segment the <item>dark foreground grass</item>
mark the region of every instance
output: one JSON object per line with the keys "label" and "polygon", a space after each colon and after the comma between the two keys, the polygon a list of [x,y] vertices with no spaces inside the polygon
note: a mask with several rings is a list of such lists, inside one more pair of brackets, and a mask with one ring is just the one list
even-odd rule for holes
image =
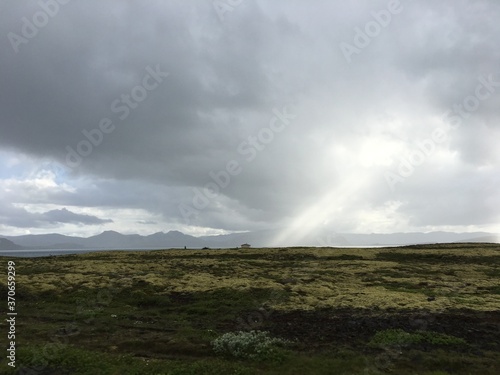
{"label": "dark foreground grass", "polygon": [[[240,261],[237,254],[208,253],[213,259],[222,261],[207,266],[185,253],[169,257],[169,252],[143,252],[124,257],[117,254],[55,257],[24,260],[15,259],[25,279],[17,283],[16,368],[9,367],[5,355],[0,360],[0,374],[60,375],[99,374],[363,374],[439,375],[448,374],[500,374],[500,312],[469,309],[431,310],[432,303],[423,298],[423,307],[418,309],[347,306],[309,309],[277,309],[272,306],[292,302],[294,298],[309,297],[299,286],[309,287],[316,282],[321,288],[321,277],[342,279],[351,274],[367,287],[375,286],[392,293],[386,296],[425,294],[466,298],[482,297],[492,305],[498,298],[498,288],[489,280],[498,278],[498,257],[490,252],[483,258],[477,245],[471,246],[478,254],[463,256],[461,244],[453,253],[441,254],[417,253],[421,250],[432,250],[432,245],[415,249],[381,249],[374,255],[370,253],[311,255],[308,249],[281,250],[262,258],[260,253],[245,253]],[[279,356],[263,356],[264,360],[241,359],[237,356],[217,356],[210,343],[225,333],[259,329],[290,343],[279,351]],[[243,271],[268,276],[270,281],[242,288],[221,287],[210,290],[169,289],[154,278],[168,279],[170,283],[179,282],[192,272],[209,273],[215,277],[237,279]],[[454,281],[461,268],[476,269],[479,280],[462,278],[454,290],[445,289],[442,285],[448,279]],[[129,284],[122,282],[121,267],[126,263],[145,265]],[[98,272],[88,268],[72,280],[76,267],[90,261],[107,261],[107,268]],[[53,288],[30,288],[27,280],[50,274]],[[162,271],[152,271],[147,262],[177,265]],[[275,273],[286,264],[295,269],[294,277]],[[369,270],[369,262],[380,262],[382,266]],[[107,280],[106,288],[95,285],[101,278]],[[2,280],[0,291],[4,297],[8,290]],[[4,320],[0,325],[2,332],[8,331]],[[245,265],[235,273],[233,265]],[[93,284],[85,281],[93,277]]]}
{"label": "dark foreground grass", "polygon": [[[129,355],[111,355],[69,347],[64,347],[54,350],[50,361],[37,359],[46,348],[40,346],[27,348],[20,351],[20,360],[26,364],[25,369],[38,373],[79,374],[85,375],[106,374],[167,374],[171,375],[204,374],[210,375],[231,374],[251,375],[257,373],[280,374],[280,373],[299,374],[309,373],[326,374],[333,370],[343,371],[348,368],[362,370],[364,359],[353,353],[346,354],[344,353],[336,358],[323,357],[319,356],[315,358],[308,357],[294,358],[290,355],[286,362],[276,363],[265,363],[246,361],[232,361],[215,358],[211,358],[187,360],[158,360],[146,358],[139,358]],[[12,375],[17,372],[11,371]]]}
{"label": "dark foreground grass", "polygon": [[484,353],[479,357],[440,349],[430,352],[424,352],[417,350],[409,350],[404,353],[393,349],[385,349],[377,353],[362,355],[354,351],[340,350],[312,355],[289,353],[285,360],[278,363],[221,359],[217,358],[162,360],[134,356],[103,353],[76,348],[71,346],[53,347],[49,349],[45,346],[29,346],[19,350],[18,359],[23,365],[17,369],[6,369],[2,374],[26,374],[93,375],[97,374],[108,375],[120,374],[127,375],[157,374],[180,375],[193,375],[204,374],[208,375],[233,374],[245,375],[262,374],[278,375],[283,374],[301,375],[306,374],[384,374],[388,373],[399,374],[450,374],[498,374],[497,357],[491,353]]}

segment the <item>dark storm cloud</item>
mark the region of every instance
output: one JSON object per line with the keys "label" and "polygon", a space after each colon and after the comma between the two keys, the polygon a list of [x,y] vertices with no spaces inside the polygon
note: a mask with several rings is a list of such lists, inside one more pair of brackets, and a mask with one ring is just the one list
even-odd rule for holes
{"label": "dark storm cloud", "polygon": [[16,207],[11,205],[2,205],[2,213],[1,217],[2,223],[11,226],[22,228],[36,228],[53,227],[56,225],[66,224],[87,225],[98,225],[114,222],[110,219],[101,219],[95,216],[82,214],[77,214],[68,210],[65,208],[58,210],[53,210],[42,213],[36,213],[30,212],[23,208]]}
{"label": "dark storm cloud", "polygon": [[108,223],[114,222],[109,219],[103,220],[91,215],[77,214],[70,211],[65,208],[58,210],[52,210],[47,212],[43,214],[45,220],[51,223],[73,223],[87,225],[94,225]]}
{"label": "dark storm cloud", "polygon": [[[494,83],[488,100],[480,100],[474,111],[466,112],[461,127],[448,132],[447,140],[392,191],[383,177],[389,171],[397,174],[398,164],[438,127],[446,126],[442,116],[469,101],[481,79],[499,82],[500,3],[492,0],[462,1],[315,1],[313,5],[296,0],[279,2],[245,0],[220,17],[210,1],[152,1],[145,4],[129,1],[70,1],[60,6],[34,36],[13,49],[12,32],[23,37],[23,25],[43,8],[37,3],[4,1],[0,15],[0,147],[30,156],[58,161],[66,171],[65,179],[74,189],[43,189],[43,195],[33,195],[33,184],[4,192],[9,202],[115,209],[143,209],[171,223],[186,223],[178,204],[193,207],[193,197],[219,173],[234,159],[242,170],[190,219],[188,224],[231,230],[241,230],[285,224],[330,194],[343,198],[324,209],[334,211],[343,206],[345,223],[365,220],[362,211],[387,207],[390,202],[401,202],[396,212],[416,226],[483,224],[499,219],[490,202],[498,202],[498,192],[483,186],[492,184],[500,163],[494,140],[499,131],[500,87]],[[362,48],[355,43],[380,14],[390,14],[390,20]],[[276,111],[293,113],[294,118],[284,129],[263,142]],[[348,60],[340,47],[345,42],[359,49]],[[68,167],[68,148],[82,158]],[[436,172],[446,177],[436,185]],[[475,201],[480,193],[488,204]],[[67,215],[60,210],[49,215]],[[444,196],[453,188],[456,194]]]}

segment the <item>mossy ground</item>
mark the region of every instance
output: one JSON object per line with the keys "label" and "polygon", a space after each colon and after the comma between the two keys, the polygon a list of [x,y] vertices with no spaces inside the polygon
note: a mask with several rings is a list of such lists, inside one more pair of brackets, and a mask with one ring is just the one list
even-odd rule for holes
{"label": "mossy ground", "polygon": [[[500,245],[474,244],[447,244],[375,249],[302,248],[216,250],[181,250],[92,253],[39,258],[5,258],[16,261],[16,280],[18,369],[38,366],[38,374],[256,374],[374,374],[391,372],[397,374],[495,374],[500,372],[500,287]],[[215,357],[209,342],[224,333],[251,329],[261,329],[294,342],[281,362],[258,363]],[[5,357],[0,364],[0,372],[9,370]],[[6,291],[5,278],[0,284],[4,296]],[[0,327],[6,333],[7,327],[4,320]]]}

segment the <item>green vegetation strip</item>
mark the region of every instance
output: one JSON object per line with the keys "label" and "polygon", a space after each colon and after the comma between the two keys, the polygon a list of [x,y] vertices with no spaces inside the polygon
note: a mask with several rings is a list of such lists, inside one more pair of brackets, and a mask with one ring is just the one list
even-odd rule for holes
{"label": "green vegetation strip", "polygon": [[[451,244],[403,248],[363,249],[305,248],[189,251],[108,252],[45,258],[16,259],[16,299],[21,313],[17,320],[17,369],[10,369],[2,361],[0,373],[13,375],[32,368],[38,374],[78,375],[83,374],[243,374],[396,374],[451,375],[480,374],[491,375],[500,373],[499,293],[500,245]],[[6,296],[7,288],[4,280],[0,280],[0,293]],[[6,332],[6,322],[0,322],[0,329]]]}
{"label": "green vegetation strip", "polygon": [[405,346],[415,344],[419,344],[442,345],[446,346],[455,345],[467,345],[467,343],[464,339],[440,333],[429,331],[419,331],[411,333],[405,331],[401,329],[391,329],[382,331],[376,333],[369,343],[372,346],[381,347],[397,345],[398,346]]}

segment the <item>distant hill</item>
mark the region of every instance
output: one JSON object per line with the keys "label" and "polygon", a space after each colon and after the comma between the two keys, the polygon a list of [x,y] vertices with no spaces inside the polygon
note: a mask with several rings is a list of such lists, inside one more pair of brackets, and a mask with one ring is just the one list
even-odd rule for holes
{"label": "distant hill", "polygon": [[40,249],[129,249],[156,248],[182,248],[185,246],[191,248],[201,248],[205,246],[214,246],[210,240],[184,234],[178,231],[171,231],[167,233],[161,232],[146,236],[135,234],[126,235],[115,231],[105,231],[100,234],[86,238],[66,236],[58,234],[30,235],[14,236],[4,236],[8,241],[20,244],[23,248]]}
{"label": "distant hill", "polygon": [[53,247],[58,248],[55,244],[73,244],[73,246],[78,246],[75,248],[85,247],[85,238],[79,237],[75,237],[58,234],[44,234],[40,235],[32,235],[10,236],[2,236],[7,239],[27,248],[40,249],[44,249]]}
{"label": "distant hill", "polygon": [[420,232],[406,233],[401,233],[379,234],[374,233],[370,234],[346,234],[344,235],[347,240],[354,245],[398,245],[421,244],[446,243],[457,242],[493,242],[491,241],[482,241],[481,238],[493,238],[498,236],[491,233],[480,232],[470,233],[464,233],[442,232],[441,231],[424,233]]}
{"label": "distant hill", "polygon": [[463,241],[456,241],[459,242],[471,242],[490,243],[500,243],[500,236],[494,235],[490,236],[487,236],[471,238],[468,239]]}
{"label": "distant hill", "polygon": [[18,245],[11,241],[5,238],[0,238],[0,250],[20,250],[25,249],[25,248],[19,245]]}
{"label": "distant hill", "polygon": [[275,239],[280,237],[281,230],[270,230],[259,231],[212,236],[193,237],[178,231],[160,232],[145,236],[134,234],[124,234],[114,231],[106,231],[88,238],[67,236],[55,234],[13,236],[4,236],[1,248],[5,250],[28,249],[135,249],[185,248],[201,248],[205,247],[216,248],[231,248],[238,247],[244,243],[248,243],[255,247],[262,247],[279,246],[283,247],[296,246],[320,246],[324,247],[406,245],[463,242],[481,242],[500,243],[499,235],[484,232],[468,233],[436,232],[423,233],[419,232],[382,234],[378,233],[364,234],[340,233],[330,232],[326,230],[305,233],[299,240],[283,239],[280,243],[276,243]]}

